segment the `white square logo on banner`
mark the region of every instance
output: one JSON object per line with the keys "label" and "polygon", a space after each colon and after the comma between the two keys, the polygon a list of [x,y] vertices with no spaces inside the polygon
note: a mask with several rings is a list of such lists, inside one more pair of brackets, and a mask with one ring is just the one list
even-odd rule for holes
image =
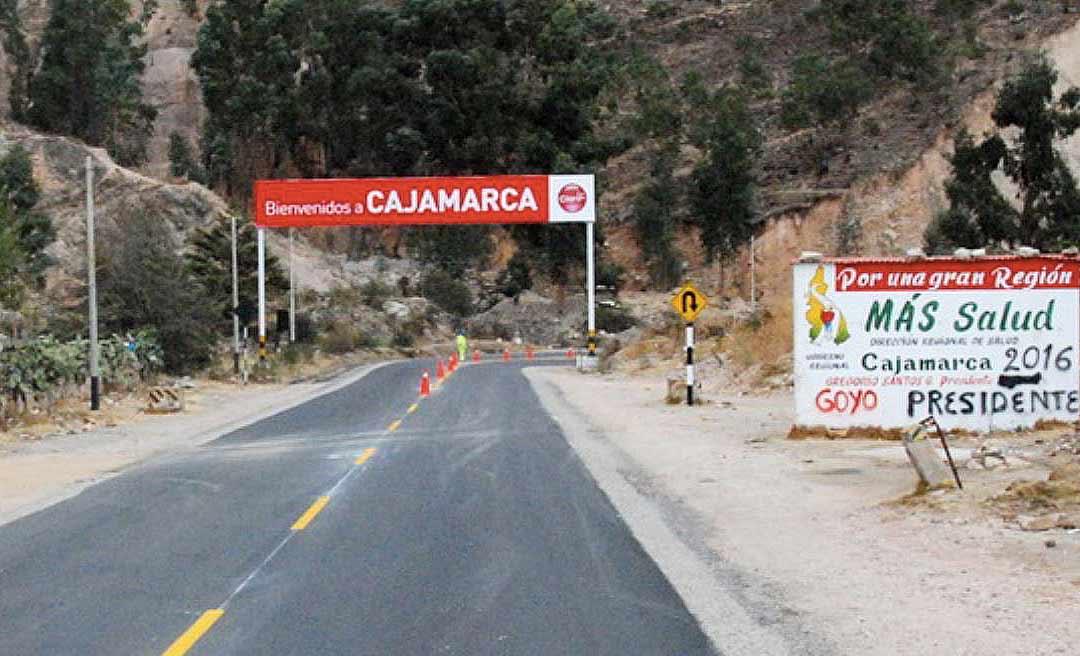
{"label": "white square logo on banner", "polygon": [[569,222],[594,222],[596,218],[596,200],[594,175],[551,175],[549,179],[549,210],[550,222],[554,223]]}

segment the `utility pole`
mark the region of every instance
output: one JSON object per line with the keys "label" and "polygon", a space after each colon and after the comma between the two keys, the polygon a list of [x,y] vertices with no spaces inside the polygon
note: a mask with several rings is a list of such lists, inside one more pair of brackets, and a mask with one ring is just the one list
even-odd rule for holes
{"label": "utility pole", "polygon": [[87,261],[88,276],[89,340],[90,399],[90,410],[95,411],[100,410],[100,382],[97,303],[96,274],[94,198],[93,189],[94,181],[92,156],[88,155],[86,159]]}
{"label": "utility pole", "polygon": [[236,217],[233,213],[230,217],[231,221],[231,258],[232,280],[232,304],[233,326],[233,351],[234,373],[240,375],[240,322],[238,314],[239,302],[237,227]]}
{"label": "utility pole", "polygon": [[291,226],[289,229],[289,337],[290,343],[295,343],[296,339],[296,306],[294,266],[293,251],[293,238],[294,230]]}

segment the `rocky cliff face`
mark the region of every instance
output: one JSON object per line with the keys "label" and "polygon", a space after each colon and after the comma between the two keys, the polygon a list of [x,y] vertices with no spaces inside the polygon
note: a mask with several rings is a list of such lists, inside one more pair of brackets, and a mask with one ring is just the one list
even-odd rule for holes
{"label": "rocky cliff face", "polygon": [[199,0],[195,4],[198,10],[191,14],[182,0],[159,0],[158,9],[151,20],[147,30],[148,47],[147,66],[142,82],[145,96],[159,111],[149,151],[149,162],[146,167],[148,174],[163,178],[169,175],[167,147],[170,134],[176,131],[197,148],[203,122],[206,114],[202,101],[200,84],[190,65],[190,58],[195,49],[197,33],[209,0]]}
{"label": "rocky cliff face", "polygon": [[35,178],[41,186],[42,194],[38,209],[50,216],[58,233],[58,239],[50,249],[59,264],[53,276],[80,275],[85,266],[82,248],[85,242],[85,166],[87,155],[91,158],[95,171],[95,201],[99,223],[106,226],[120,213],[138,212],[157,217],[168,224],[181,239],[194,227],[207,224],[228,210],[226,203],[214,193],[197,184],[172,184],[120,167],[101,149],[89,148],[80,142],[57,136],[40,134],[16,125],[0,124],[0,152],[5,152],[15,144],[21,144],[33,157]]}
{"label": "rocky cliff face", "polygon": [[[196,45],[197,32],[210,0],[197,0],[195,13],[189,12],[188,3],[183,0],[157,0],[157,8],[147,27],[147,43],[146,68],[142,82],[144,94],[148,102],[158,109],[158,116],[149,149],[149,160],[143,169],[145,173],[164,179],[170,175],[167,151],[169,137],[172,132],[178,132],[197,147],[205,110],[202,103],[200,86],[189,62]],[[49,18],[49,0],[18,0],[19,12],[31,49],[35,51]],[[0,48],[0,115],[7,116],[9,112],[9,95],[13,65]],[[142,0],[132,2],[132,16],[140,15],[146,3]]]}

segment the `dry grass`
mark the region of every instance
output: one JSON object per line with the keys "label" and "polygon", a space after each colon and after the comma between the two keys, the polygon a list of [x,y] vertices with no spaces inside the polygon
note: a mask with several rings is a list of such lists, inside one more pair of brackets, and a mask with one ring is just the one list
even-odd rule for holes
{"label": "dry grass", "polygon": [[1071,422],[1066,422],[1058,420],[1049,420],[1041,419],[1036,421],[1033,427],[1033,431],[1048,431],[1071,430],[1076,428],[1076,424]]}
{"label": "dry grass", "polygon": [[809,426],[793,425],[786,438],[790,440],[823,439],[835,440],[840,439],[852,439],[894,441],[900,441],[904,438],[906,431],[896,428],[887,429],[878,427],[864,426],[851,427],[846,429],[835,429],[822,426]]}
{"label": "dry grass", "polygon": [[792,324],[792,309],[789,303],[782,303],[770,308],[757,318],[740,322],[728,330],[728,335],[724,340],[727,354],[734,365],[741,369],[748,369],[759,364],[763,367],[761,375],[765,377],[786,372],[777,363],[790,357],[793,347]]}

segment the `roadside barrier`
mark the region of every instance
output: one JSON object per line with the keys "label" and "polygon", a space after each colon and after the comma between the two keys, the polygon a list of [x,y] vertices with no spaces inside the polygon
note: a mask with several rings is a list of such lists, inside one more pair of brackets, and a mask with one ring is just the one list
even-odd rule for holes
{"label": "roadside barrier", "polygon": [[148,402],[147,411],[167,413],[179,412],[184,409],[184,398],[182,390],[173,388],[157,387],[151,387],[148,392]]}

